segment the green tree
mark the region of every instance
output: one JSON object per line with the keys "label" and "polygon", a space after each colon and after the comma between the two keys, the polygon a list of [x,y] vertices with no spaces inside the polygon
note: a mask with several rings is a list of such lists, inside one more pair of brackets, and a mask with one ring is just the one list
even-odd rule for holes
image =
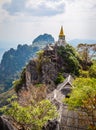
{"label": "green tree", "polygon": [[80,75],[78,76],[82,77],[87,78],[89,77],[89,71],[87,71],[80,69],[79,71]]}
{"label": "green tree", "polygon": [[20,78],[17,80],[13,81],[13,86],[16,92],[18,93],[18,92],[21,88],[24,83],[25,85],[26,79],[26,75],[25,77],[26,69],[27,68],[23,68],[22,72],[21,73]]}
{"label": "green tree", "polygon": [[57,79],[55,80],[55,84],[58,84],[63,82],[64,80],[64,78],[62,74],[60,73],[59,72]]}
{"label": "green tree", "polygon": [[[81,110],[87,113],[89,121],[91,122],[93,122],[89,125],[93,127],[92,128],[91,130],[95,130],[96,128],[96,79],[86,78],[77,78],[74,82],[74,90],[73,88],[71,95],[70,93],[70,98],[66,98],[65,101],[68,103],[69,107],[74,109],[77,108],[81,108]],[[91,118],[91,121],[90,120]]]}
{"label": "green tree", "polygon": [[71,46],[70,45],[66,45],[66,47],[61,46],[59,47],[57,52],[60,57],[64,60],[64,65],[66,69],[66,72],[71,73],[77,75],[79,75],[79,70],[80,66],[79,61],[79,56],[75,49]]}
{"label": "green tree", "polygon": [[43,126],[47,123],[48,120],[51,120],[57,117],[58,115],[56,109],[57,108],[53,105],[51,103],[49,100],[42,100],[42,101],[36,104],[33,102],[28,106],[21,106],[17,101],[13,101],[11,104],[11,107],[10,108],[6,107],[3,108],[4,113],[5,115],[9,115],[13,120],[14,121],[19,125],[25,130],[41,130]]}
{"label": "green tree", "polygon": [[37,69],[39,73],[39,76],[41,76],[42,66],[42,61],[44,57],[43,58],[44,50],[40,50],[42,51],[38,51],[37,54],[38,58],[37,59]]}
{"label": "green tree", "polygon": [[95,78],[96,78],[96,60],[92,63],[94,64],[90,67],[89,72],[89,76]]}

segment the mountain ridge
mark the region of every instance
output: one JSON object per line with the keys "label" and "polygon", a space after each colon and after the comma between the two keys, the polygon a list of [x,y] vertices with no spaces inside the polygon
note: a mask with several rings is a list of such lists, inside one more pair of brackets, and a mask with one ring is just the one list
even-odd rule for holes
{"label": "mountain ridge", "polygon": [[[48,44],[49,44],[49,40],[51,44],[52,43],[54,39],[51,35],[47,34],[46,35],[47,40],[46,38],[45,40],[45,35],[42,35],[42,41],[38,42],[40,43],[39,44],[35,44],[35,41],[34,44],[28,45],[27,44],[21,45],[19,44],[17,47],[17,49],[10,48],[10,50],[6,51],[3,55],[0,66],[0,89],[1,93],[3,91],[9,90],[7,89],[10,88],[12,85],[12,81],[17,78],[18,78],[18,75],[19,73],[22,69],[27,63],[30,59],[30,58],[34,58],[32,57],[36,56],[36,52],[43,48]],[[45,42],[42,42],[45,41],[46,41],[46,45]],[[35,40],[36,42],[36,39]]]}

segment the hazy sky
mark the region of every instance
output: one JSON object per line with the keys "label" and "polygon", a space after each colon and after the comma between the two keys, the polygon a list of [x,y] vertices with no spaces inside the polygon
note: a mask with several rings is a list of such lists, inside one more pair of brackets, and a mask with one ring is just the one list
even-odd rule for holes
{"label": "hazy sky", "polygon": [[3,42],[2,42],[6,47],[8,43],[9,44],[13,46],[20,43],[31,43],[32,39],[33,39],[40,34],[46,33],[50,33],[54,36],[56,40],[58,39],[58,35],[60,28],[61,25],[63,25],[65,34],[68,40],[76,38],[83,39],[96,39],[96,0],[0,0],[0,41],[9,42],[4,44]]}

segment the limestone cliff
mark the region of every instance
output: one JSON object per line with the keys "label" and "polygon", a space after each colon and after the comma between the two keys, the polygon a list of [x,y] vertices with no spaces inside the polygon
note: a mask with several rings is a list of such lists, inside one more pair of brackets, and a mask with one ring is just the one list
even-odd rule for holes
{"label": "limestone cliff", "polygon": [[[80,66],[79,63],[78,58],[79,60],[78,56],[75,51],[71,46],[67,45],[66,47],[61,46],[57,46],[49,45],[51,46],[46,46],[46,48],[39,52],[37,58],[30,60],[30,61],[21,75],[21,79],[20,79],[18,84],[15,85],[15,88],[19,96],[19,98],[21,102],[24,101],[29,103],[31,101],[29,100],[35,99],[37,100],[46,98],[46,95],[51,92],[56,88],[59,83],[63,82],[64,78],[65,78],[69,75],[67,74],[72,74],[73,76],[78,75],[78,71]],[[37,98],[38,93],[39,95],[39,99]]]}

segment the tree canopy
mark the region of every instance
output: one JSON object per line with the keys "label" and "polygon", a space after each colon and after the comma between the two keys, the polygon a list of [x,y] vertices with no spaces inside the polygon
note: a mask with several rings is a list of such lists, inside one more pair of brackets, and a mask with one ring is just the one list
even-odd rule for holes
{"label": "tree canopy", "polygon": [[96,78],[96,59],[95,61],[94,59],[93,64],[89,69],[89,76],[95,78]]}
{"label": "tree canopy", "polygon": [[3,110],[5,115],[9,115],[12,119],[14,121],[25,130],[41,130],[42,128],[47,122],[49,120],[55,119],[58,115],[56,109],[57,108],[53,105],[51,103],[49,100],[42,100],[42,101],[35,104],[34,103],[33,101],[32,104],[31,104],[27,106],[21,106],[17,101],[13,101],[11,104],[11,107],[10,108],[6,107],[8,108],[4,107]]}
{"label": "tree canopy", "polygon": [[65,63],[66,68],[66,72],[69,73],[71,73],[77,75],[79,74],[80,63],[79,62],[79,56],[75,49],[71,46],[70,45],[66,45],[66,47],[60,46],[58,49],[58,53],[63,59]]}
{"label": "tree canopy", "polygon": [[95,129],[96,127],[96,79],[92,78],[78,78],[74,81],[73,85],[74,87],[71,94],[70,93],[70,97],[65,99],[66,102],[68,103],[69,107],[74,109],[77,108],[81,108],[82,111],[86,112],[89,118],[89,121],[91,116],[91,118],[92,126],[93,126],[94,126],[94,128],[92,127],[92,129],[92,130],[96,130]]}

